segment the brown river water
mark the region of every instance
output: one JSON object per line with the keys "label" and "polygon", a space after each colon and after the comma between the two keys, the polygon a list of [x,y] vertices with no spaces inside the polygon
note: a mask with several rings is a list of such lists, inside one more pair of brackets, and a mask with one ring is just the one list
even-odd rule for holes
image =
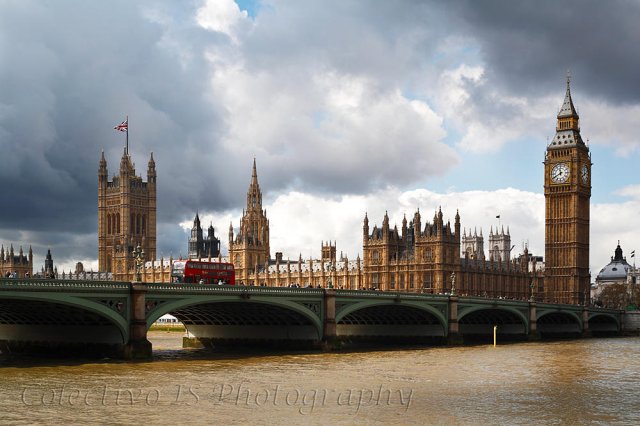
{"label": "brown river water", "polygon": [[341,353],[213,353],[199,349],[181,349],[181,332],[150,332],[155,358],[148,362],[44,360],[29,358],[0,359],[0,424],[150,424],[163,425],[188,424],[535,424],[640,424],[640,337],[610,338],[478,346],[383,350]]}

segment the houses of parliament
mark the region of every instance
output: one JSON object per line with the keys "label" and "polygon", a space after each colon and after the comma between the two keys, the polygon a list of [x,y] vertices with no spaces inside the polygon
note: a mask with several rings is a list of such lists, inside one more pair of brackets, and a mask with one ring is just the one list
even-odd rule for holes
{"label": "houses of parliament", "polygon": [[[362,231],[362,258],[351,259],[342,254],[338,257],[335,242],[321,242],[320,259],[285,259],[279,251],[272,257],[269,223],[262,201],[256,163],[254,159],[243,215],[237,228],[230,224],[228,234],[228,261],[235,265],[237,284],[262,286],[304,286],[428,293],[445,293],[533,300],[574,304],[588,303],[590,284],[589,261],[589,236],[591,181],[590,153],[580,134],[579,117],[572,100],[568,78],[565,97],[557,117],[555,137],[547,147],[544,159],[545,233],[544,267],[538,266],[526,247],[521,255],[513,257],[509,229],[491,229],[489,233],[489,251],[484,253],[484,234],[462,228],[460,212],[456,212],[451,222],[438,207],[429,218],[418,210],[409,218],[403,218],[400,228],[391,225],[387,213],[379,226],[370,227],[368,215],[364,213]],[[109,180],[106,161],[102,153],[98,171],[98,254],[100,271],[112,272],[114,280],[130,281],[136,277],[132,250],[139,245],[143,249],[146,262],[141,276],[145,282],[170,282],[172,258],[156,260],[156,168],[152,154],[148,163],[146,182],[137,175],[129,153],[125,150],[121,159],[119,173]],[[222,259],[220,244],[211,225],[205,238],[197,214],[189,243],[189,257]]]}

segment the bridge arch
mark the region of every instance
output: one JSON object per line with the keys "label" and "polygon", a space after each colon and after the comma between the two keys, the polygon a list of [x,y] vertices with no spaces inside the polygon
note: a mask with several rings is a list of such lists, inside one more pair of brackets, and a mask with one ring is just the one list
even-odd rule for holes
{"label": "bridge arch", "polygon": [[497,326],[497,333],[502,335],[523,336],[527,335],[529,328],[529,322],[527,317],[522,311],[507,305],[478,305],[480,306],[465,307],[459,311],[458,319],[459,331],[465,338],[473,336],[481,336],[485,337],[493,335],[493,327]]}
{"label": "bridge arch", "polygon": [[252,295],[250,299],[241,299],[236,296],[225,296],[209,297],[195,296],[167,302],[162,304],[147,316],[147,329],[162,315],[169,314],[173,315],[183,323],[189,332],[198,338],[254,340],[321,340],[323,325],[320,314],[299,303],[282,299],[268,299]]}
{"label": "bridge arch", "polygon": [[618,316],[610,313],[603,312],[599,312],[595,311],[590,313],[588,319],[589,329],[592,333],[596,335],[601,334],[606,334],[619,333],[621,329],[621,325]]}
{"label": "bridge arch", "polygon": [[125,344],[129,341],[128,300],[120,307],[121,313],[110,307],[97,301],[78,296],[53,293],[32,293],[27,292],[18,294],[0,294],[0,340],[21,341],[41,341],[65,343],[84,343]]}
{"label": "bridge arch", "polygon": [[547,334],[556,335],[577,335],[583,332],[583,322],[581,316],[577,311],[573,311],[558,309],[541,309],[537,311],[537,329],[539,333],[543,335]]}
{"label": "bridge arch", "polygon": [[412,337],[445,337],[448,329],[445,314],[436,308],[421,302],[392,300],[369,300],[355,303],[345,306],[336,313],[337,335],[342,336],[379,336]]}

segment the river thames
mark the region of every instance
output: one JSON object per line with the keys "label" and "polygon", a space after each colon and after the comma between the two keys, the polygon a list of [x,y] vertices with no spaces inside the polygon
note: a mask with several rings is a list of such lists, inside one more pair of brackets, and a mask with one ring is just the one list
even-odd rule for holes
{"label": "river thames", "polygon": [[640,424],[640,337],[610,338],[512,344],[493,346],[444,347],[338,353],[239,354],[235,353],[213,354],[204,350],[179,349],[182,334],[174,332],[150,332],[155,357],[152,362],[132,363],[109,361],[59,361],[7,358],[1,359],[0,418],[2,424],[100,423],[137,424],[247,424],[372,424],[376,423],[433,424]]}

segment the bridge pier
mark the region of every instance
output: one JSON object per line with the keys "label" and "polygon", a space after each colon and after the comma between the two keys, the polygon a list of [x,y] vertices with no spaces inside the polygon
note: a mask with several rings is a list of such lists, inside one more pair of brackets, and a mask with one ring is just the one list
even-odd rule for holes
{"label": "bridge pier", "polygon": [[582,311],[582,328],[581,337],[585,338],[588,337],[592,337],[592,334],[590,329],[589,328],[589,311],[587,307],[584,307]]}
{"label": "bridge pier", "polygon": [[328,350],[337,349],[340,345],[337,335],[336,314],[336,289],[324,289],[323,300],[324,313],[323,318],[323,332],[321,346],[324,350]]}
{"label": "bridge pier", "polygon": [[152,356],[152,345],[147,338],[147,328],[145,311],[146,305],[146,299],[147,285],[140,283],[131,283],[130,288],[131,296],[131,300],[129,336],[129,340],[124,346],[121,355],[122,358],[130,360],[137,360],[150,359]]}
{"label": "bridge pier", "polygon": [[464,343],[462,334],[459,332],[458,313],[458,296],[450,296],[448,301],[449,303],[449,308],[447,342],[448,345],[461,345]]}
{"label": "bridge pier", "polygon": [[540,340],[541,336],[537,329],[537,308],[535,302],[529,302],[529,329],[527,335],[527,340],[532,341]]}

